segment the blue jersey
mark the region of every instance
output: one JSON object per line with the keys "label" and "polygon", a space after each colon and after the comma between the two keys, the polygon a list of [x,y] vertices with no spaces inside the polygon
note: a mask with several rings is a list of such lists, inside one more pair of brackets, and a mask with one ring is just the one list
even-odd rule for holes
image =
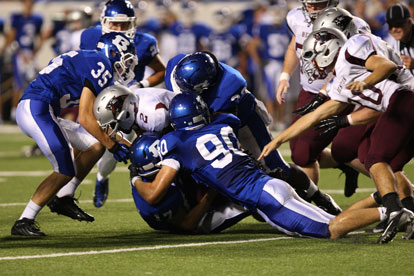
{"label": "blue jersey", "polygon": [[53,107],[55,114],[59,113],[60,109],[79,105],[80,98],[83,87],[87,84],[91,84],[91,90],[97,95],[105,88],[113,84],[113,73],[111,64],[108,58],[102,53],[95,51],[78,50],[69,52],[52,59],[47,67],[40,71],[36,79],[30,83],[21,99],[32,99],[42,101],[48,103]]}
{"label": "blue jersey", "polygon": [[160,32],[162,27],[160,23],[157,19],[153,18],[150,18],[140,26],[137,27],[137,32],[151,34],[149,35],[155,36]]}
{"label": "blue jersey", "polygon": [[177,37],[177,52],[181,53],[185,53],[189,54],[201,50],[198,46],[200,42],[203,38],[207,38],[211,31],[211,29],[205,25],[197,23],[190,27],[186,27],[185,25],[177,21],[171,25],[168,29],[169,33]]}
{"label": "blue jersey", "polygon": [[[208,91],[207,91],[201,95],[209,107],[210,111],[215,112],[221,111],[224,112],[234,108],[239,104],[239,100],[244,96],[244,91],[247,85],[246,81],[238,71],[223,63],[219,63],[220,69],[217,84]],[[185,55],[179,54],[170,60],[167,65],[165,77],[165,84],[168,90],[172,90],[171,80],[170,79],[172,71],[175,66]]]}
{"label": "blue jersey", "polygon": [[243,29],[241,25],[235,25],[230,28],[226,31],[222,32],[211,32],[208,38],[208,47],[211,51],[217,58],[221,62],[231,65],[236,65],[234,60],[241,49],[241,41],[243,34]]}
{"label": "blue jersey", "polygon": [[26,17],[22,14],[11,14],[11,27],[16,30],[16,40],[18,43],[20,49],[24,49],[33,50],[34,48],[34,44],[36,36],[40,34],[41,29],[43,22],[43,18],[39,15],[33,15]]}
{"label": "blue jersey", "polygon": [[[135,76],[135,80],[139,81],[143,80],[145,71],[145,67],[149,65],[155,56],[159,53],[158,51],[157,40],[151,35],[139,32],[136,32],[134,39],[134,43],[136,47],[136,53],[138,57],[138,63],[134,70]],[[102,34],[102,29],[101,25],[96,27],[90,28],[82,32],[81,36],[81,40],[80,49],[90,50],[94,50],[98,41]]]}
{"label": "blue jersey", "polygon": [[291,38],[291,34],[289,29],[285,23],[281,26],[277,26],[269,24],[263,24],[258,27],[258,34],[254,34],[260,38],[262,42],[264,47],[260,53],[260,55],[263,59],[270,60],[274,60],[283,61],[285,54],[290,42]]}
{"label": "blue jersey", "polygon": [[240,125],[240,120],[232,114],[219,114],[212,123],[196,130],[179,130],[168,133],[160,140],[160,153],[163,160],[170,159],[176,160],[180,164],[180,168],[190,172],[193,178],[198,182],[210,187],[239,204],[244,206],[251,210],[255,209],[264,185],[271,178],[258,169],[252,159],[241,151],[235,133],[238,129]]}
{"label": "blue jersey", "polygon": [[167,192],[163,198],[159,203],[152,205],[149,204],[143,199],[134,186],[131,186],[132,193],[136,208],[137,208],[141,216],[147,223],[151,228],[158,230],[173,230],[171,225],[170,220],[179,210],[185,206],[185,202],[182,194],[180,188],[173,183],[169,187]]}

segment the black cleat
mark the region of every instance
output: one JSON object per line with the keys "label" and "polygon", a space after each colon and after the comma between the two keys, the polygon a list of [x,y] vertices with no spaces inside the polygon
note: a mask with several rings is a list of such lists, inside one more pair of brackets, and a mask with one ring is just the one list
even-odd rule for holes
{"label": "black cleat", "polygon": [[330,195],[323,193],[319,190],[311,197],[311,199],[316,205],[330,214],[335,215],[339,215],[342,211],[342,210],[339,206],[333,199]]}
{"label": "black cleat", "polygon": [[372,228],[365,230],[365,232],[370,233],[383,233],[387,226],[387,220],[383,220],[385,221],[381,221],[379,224]]}
{"label": "black cleat", "polygon": [[353,195],[358,187],[358,180],[359,172],[348,166],[343,164],[337,167],[345,174],[345,179],[344,196],[349,197]]}
{"label": "black cleat", "polygon": [[38,225],[34,220],[34,219],[23,218],[21,219],[16,221],[11,230],[11,235],[27,236],[34,237],[46,236],[45,233],[41,232]]}
{"label": "black cleat", "polygon": [[66,216],[71,218],[75,220],[83,221],[92,222],[94,221],[94,217],[83,211],[83,210],[74,202],[78,200],[70,196],[65,196],[60,198],[56,196],[54,196],[49,202],[47,205],[50,208],[51,212],[56,212],[57,214]]}
{"label": "black cleat", "polygon": [[95,191],[93,199],[94,206],[97,208],[99,208],[103,206],[108,196],[109,188],[109,179],[108,179],[100,181],[96,180]]}
{"label": "black cleat", "polygon": [[377,243],[382,244],[389,243],[387,242],[393,241],[392,240],[400,229],[404,228],[408,223],[412,224],[412,223],[414,219],[414,213],[404,208],[400,209],[402,210],[391,212],[389,215],[389,219],[387,219],[387,225],[384,231],[377,241]]}

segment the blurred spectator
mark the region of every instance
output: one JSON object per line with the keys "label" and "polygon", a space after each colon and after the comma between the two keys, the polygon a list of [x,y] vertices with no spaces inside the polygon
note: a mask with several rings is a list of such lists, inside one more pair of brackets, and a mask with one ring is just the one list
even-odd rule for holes
{"label": "blurred spectator", "polygon": [[264,18],[264,23],[260,24],[253,32],[253,38],[249,43],[247,48],[249,55],[252,59],[255,65],[255,71],[261,71],[261,79],[256,80],[256,87],[265,90],[262,96],[267,109],[273,118],[272,130],[283,130],[291,119],[285,120],[285,105],[277,105],[276,100],[276,90],[278,86],[280,75],[282,71],[285,54],[291,39],[291,34],[285,20],[288,9],[286,2],[281,0],[270,7],[267,14]]}
{"label": "blurred spectator", "polygon": [[17,104],[23,91],[27,85],[31,81],[36,77],[37,71],[34,58],[41,45],[37,40],[39,36],[43,22],[43,17],[37,14],[33,14],[33,10],[34,0],[21,0],[23,10],[19,13],[13,13],[10,18],[11,23],[11,27],[6,36],[6,40],[0,51],[0,57],[3,57],[9,46],[12,46],[13,56],[14,84],[12,103],[12,106],[10,116],[11,121],[15,121],[15,115]]}
{"label": "blurred spectator", "polygon": [[214,12],[213,14],[216,24],[208,38],[206,48],[216,56],[219,61],[238,69],[242,50],[246,45],[244,39],[245,27],[239,24],[234,24],[235,20],[232,10],[228,7],[222,7]]}

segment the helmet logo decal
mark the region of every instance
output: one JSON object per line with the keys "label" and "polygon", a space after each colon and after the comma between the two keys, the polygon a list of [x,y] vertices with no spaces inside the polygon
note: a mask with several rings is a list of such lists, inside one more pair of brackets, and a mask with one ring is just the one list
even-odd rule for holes
{"label": "helmet logo decal", "polygon": [[347,16],[341,15],[337,17],[336,17],[333,22],[334,23],[339,27],[342,31],[346,29],[346,28],[349,24],[351,21],[353,19]]}
{"label": "helmet logo decal", "polygon": [[114,96],[108,103],[106,107],[106,109],[111,110],[113,115],[113,119],[117,119],[117,115],[122,111],[124,102],[128,95],[122,95],[117,97]]}

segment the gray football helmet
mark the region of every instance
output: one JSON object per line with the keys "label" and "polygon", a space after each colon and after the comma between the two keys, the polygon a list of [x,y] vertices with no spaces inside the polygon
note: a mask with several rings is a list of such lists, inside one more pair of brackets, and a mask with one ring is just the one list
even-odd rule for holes
{"label": "gray football helmet", "polygon": [[326,71],[327,67],[336,62],[336,59],[340,50],[347,40],[346,36],[342,32],[337,29],[329,28],[322,28],[322,29],[312,32],[304,42],[303,45],[301,58],[303,65],[303,73],[307,76],[310,83],[317,79],[323,79],[330,73]]}
{"label": "gray football helmet", "polygon": [[308,23],[310,23],[318,17],[322,10],[318,11],[311,12],[307,10],[306,4],[313,4],[326,3],[326,7],[324,8],[332,7],[336,7],[338,4],[339,0],[300,0],[303,6],[302,5],[302,10],[306,19]]}
{"label": "gray football helmet", "polygon": [[353,35],[358,33],[358,28],[354,22],[352,14],[346,10],[341,8],[333,7],[329,7],[321,12],[313,24],[313,31],[316,31],[322,28],[332,28],[337,29],[343,32],[348,39]]}
{"label": "gray football helmet", "polygon": [[125,133],[130,133],[135,122],[136,115],[138,111],[139,98],[126,87],[119,85],[114,85],[104,89],[96,98],[94,102],[94,106],[93,110],[95,118],[100,126],[111,138],[115,138],[117,131],[121,131]]}

